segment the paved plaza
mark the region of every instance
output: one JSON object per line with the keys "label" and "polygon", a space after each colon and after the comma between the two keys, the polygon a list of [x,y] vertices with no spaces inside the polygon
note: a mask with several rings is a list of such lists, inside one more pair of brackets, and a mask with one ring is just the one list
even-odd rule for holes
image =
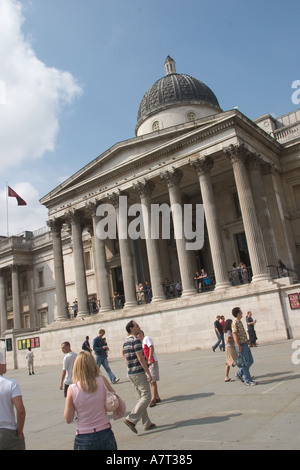
{"label": "paved plaza", "polygon": [[[293,348],[294,340],[261,345],[252,350],[255,362],[251,370],[259,384],[254,387],[247,387],[240,382],[224,383],[225,353],[220,351],[204,350],[159,355],[160,373],[159,392],[163,402],[149,409],[149,415],[158,428],[145,432],[139,422],[137,426],[138,435],[134,434],[121,420],[112,422],[112,427],[120,450],[133,450],[137,453],[142,450],[176,451],[181,450],[238,450],[299,449],[300,421],[300,364],[293,363],[292,358],[298,359],[297,350]],[[16,379],[20,384],[27,413],[25,428],[26,450],[72,450],[76,427],[75,423],[67,425],[63,420],[64,400],[63,393],[59,388],[60,377],[63,357],[62,353],[61,363],[56,366],[38,367],[34,376],[29,376],[25,369],[8,371],[6,376]],[[122,378],[115,388],[126,402],[128,411],[135,405],[135,399],[132,387],[127,377],[124,359],[111,360],[110,365],[115,375]],[[237,368],[231,368],[230,375],[233,379]],[[34,352],[38,356],[38,348]]]}

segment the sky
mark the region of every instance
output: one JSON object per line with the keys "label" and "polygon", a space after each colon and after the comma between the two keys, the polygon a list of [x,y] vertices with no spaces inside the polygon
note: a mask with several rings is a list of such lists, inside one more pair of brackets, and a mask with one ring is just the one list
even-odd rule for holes
{"label": "sky", "polygon": [[[177,73],[185,73],[199,79],[213,90],[224,112],[236,107],[251,120],[267,113],[277,117],[290,112],[300,107],[292,101],[292,83],[300,79],[299,32],[300,0],[211,0],[62,0],[0,0],[0,235],[16,235],[24,231],[35,231],[45,226],[48,218],[47,209],[38,202],[44,196],[95,158],[118,142],[135,137],[138,107],[145,92],[159,79],[165,75],[164,62],[168,54],[175,60]],[[7,184],[28,203],[18,207],[16,198],[7,197]]]}

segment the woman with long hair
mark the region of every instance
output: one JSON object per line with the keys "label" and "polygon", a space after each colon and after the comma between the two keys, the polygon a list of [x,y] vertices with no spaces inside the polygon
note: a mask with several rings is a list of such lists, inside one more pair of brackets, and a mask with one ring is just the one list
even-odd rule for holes
{"label": "woman with long hair", "polygon": [[[74,442],[74,450],[117,450],[117,444],[111,428],[110,420],[105,407],[106,395],[106,389],[115,392],[106,378],[101,375],[99,369],[93,356],[88,351],[81,351],[78,355],[75,362],[73,370],[73,384],[69,386],[66,399],[64,417],[67,423],[73,422],[76,411],[77,417],[77,430]],[[125,403],[119,398],[123,406]],[[121,416],[113,417],[117,419]]]}

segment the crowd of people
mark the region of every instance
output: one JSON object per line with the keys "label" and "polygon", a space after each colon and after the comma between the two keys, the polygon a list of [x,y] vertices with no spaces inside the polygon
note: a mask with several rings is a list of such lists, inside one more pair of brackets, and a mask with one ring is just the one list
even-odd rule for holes
{"label": "crowd of people", "polygon": [[[88,335],[84,340],[81,350],[78,354],[71,350],[71,345],[67,340],[60,346],[64,355],[59,387],[63,391],[65,399],[64,419],[68,423],[76,421],[77,430],[74,440],[74,450],[117,450],[117,443],[107,414],[112,411],[114,420],[124,418],[124,423],[133,433],[138,434],[137,425],[140,421],[145,431],[157,428],[149,416],[148,410],[162,401],[158,392],[159,366],[153,340],[143,332],[136,321],[132,320],[126,324],[127,337],[123,344],[122,355],[126,364],[128,377],[138,398],[136,404],[126,417],[126,404],[112,386],[121,381],[112,372],[108,362],[108,353],[109,349],[105,336],[105,329],[100,329],[91,346]],[[247,386],[257,385],[250,373],[250,368],[253,363],[253,357],[249,346],[256,346],[255,320],[253,320],[251,312],[247,312],[246,320],[249,339],[241,320],[244,313],[237,307],[232,310],[233,319],[225,320],[224,316],[217,316],[214,327],[218,342],[211,348],[215,351],[219,346],[222,351],[226,351],[225,382],[235,381],[229,377],[230,367],[240,367],[235,376]],[[25,440],[23,432],[26,414],[19,385],[15,380],[5,378],[6,368],[5,354],[0,348],[0,450],[4,449],[25,450]],[[33,355],[29,349],[27,354],[29,375],[33,375]],[[100,372],[101,365],[107,373],[109,381]]]}

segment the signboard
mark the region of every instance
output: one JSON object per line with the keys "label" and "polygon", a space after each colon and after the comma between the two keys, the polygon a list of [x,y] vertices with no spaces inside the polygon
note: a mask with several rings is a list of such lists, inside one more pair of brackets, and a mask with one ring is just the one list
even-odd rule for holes
{"label": "signboard", "polygon": [[288,294],[290,304],[290,308],[293,310],[296,309],[300,309],[300,298],[299,293]]}
{"label": "signboard", "polygon": [[39,337],[33,337],[35,338],[30,338],[19,340],[18,341],[18,350],[22,350],[30,348],[36,348],[40,347],[40,341]]}

